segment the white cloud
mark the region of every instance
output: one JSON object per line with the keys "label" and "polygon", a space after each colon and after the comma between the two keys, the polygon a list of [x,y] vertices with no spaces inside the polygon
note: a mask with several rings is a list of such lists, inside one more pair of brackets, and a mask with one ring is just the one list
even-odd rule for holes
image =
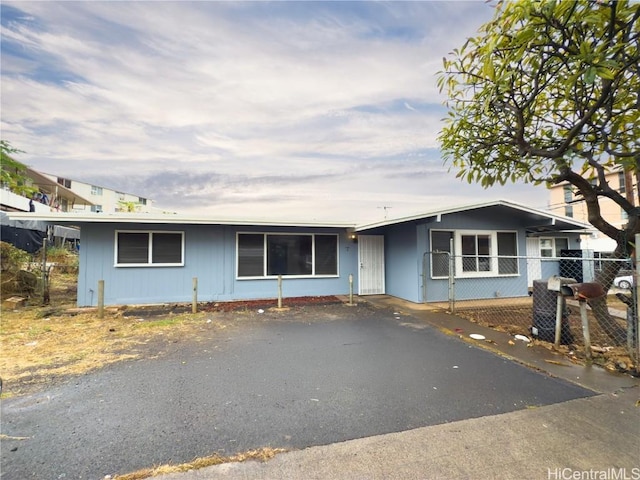
{"label": "white cloud", "polygon": [[[302,212],[309,208],[339,217],[371,214],[382,201],[396,210],[464,197],[497,196],[460,183],[452,173],[444,175],[438,159],[437,185],[432,178],[437,136],[444,113],[434,76],[441,67],[441,58],[490,18],[492,8],[482,2],[56,2],[4,2],[21,13],[8,19],[3,11],[2,137],[28,153],[20,158],[37,169],[108,186],[157,199],[167,209],[191,211],[219,208],[283,213]],[[500,189],[510,199],[529,189]]]}

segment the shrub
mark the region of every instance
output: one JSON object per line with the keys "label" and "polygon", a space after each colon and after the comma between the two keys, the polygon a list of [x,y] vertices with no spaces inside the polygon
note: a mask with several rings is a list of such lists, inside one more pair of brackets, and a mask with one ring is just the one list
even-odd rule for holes
{"label": "shrub", "polygon": [[31,255],[27,252],[19,249],[9,243],[0,241],[0,267],[3,272],[7,272],[12,271],[16,272],[22,269],[23,265],[31,261]]}
{"label": "shrub", "polygon": [[[67,247],[49,246],[47,249],[47,262],[55,263],[57,266],[74,267],[78,267],[78,257],[77,253],[70,251]],[[42,260],[42,249],[36,253],[36,257],[38,260]]]}

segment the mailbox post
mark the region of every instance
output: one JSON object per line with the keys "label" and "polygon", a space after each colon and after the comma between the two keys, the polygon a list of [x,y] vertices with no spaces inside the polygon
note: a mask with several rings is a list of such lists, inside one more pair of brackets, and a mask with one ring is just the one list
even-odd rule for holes
{"label": "mailbox post", "polygon": [[557,303],[555,329],[555,346],[559,347],[561,341],[561,337],[563,313],[565,308],[565,295],[561,287],[571,284],[576,284],[576,279],[557,276],[553,276],[549,278],[547,285],[548,290],[557,292]]}
{"label": "mailbox post", "polygon": [[577,283],[561,286],[561,293],[566,296],[571,296],[579,301],[585,349],[585,357],[590,361],[592,357],[587,311],[587,300],[605,295],[604,289],[601,284],[594,282],[589,282],[587,283]]}

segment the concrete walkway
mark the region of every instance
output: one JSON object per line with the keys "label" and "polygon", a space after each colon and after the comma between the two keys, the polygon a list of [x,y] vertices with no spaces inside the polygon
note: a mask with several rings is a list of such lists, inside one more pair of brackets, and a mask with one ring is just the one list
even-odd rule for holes
{"label": "concrete walkway", "polygon": [[[640,480],[640,378],[607,372],[597,367],[573,365],[544,348],[527,348],[524,343],[509,344],[510,335],[485,328],[446,313],[386,296],[366,297],[374,305],[411,315],[453,335],[465,332],[463,339],[524,364],[599,392],[597,396],[494,416],[473,419],[284,453],[265,463],[258,462],[230,463],[179,474],[171,474],[155,477],[163,480],[272,479],[328,480],[333,479],[548,479],[609,479]],[[468,338],[468,333],[481,333],[488,341],[477,342]]]}

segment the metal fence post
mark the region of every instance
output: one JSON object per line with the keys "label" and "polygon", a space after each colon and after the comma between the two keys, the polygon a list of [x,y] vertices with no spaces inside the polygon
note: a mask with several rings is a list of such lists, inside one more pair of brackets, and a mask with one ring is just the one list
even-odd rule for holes
{"label": "metal fence post", "polygon": [[[455,269],[454,258],[451,253],[447,253],[448,257],[449,271],[449,309],[452,314],[455,314]],[[450,248],[453,248],[452,244]]]}
{"label": "metal fence post", "polygon": [[640,361],[640,284],[640,274],[639,270],[640,266],[640,234],[635,234],[635,264],[634,275],[635,301],[635,309],[636,315],[635,319],[631,319],[635,322],[636,343],[635,341],[635,360],[637,369]]}

